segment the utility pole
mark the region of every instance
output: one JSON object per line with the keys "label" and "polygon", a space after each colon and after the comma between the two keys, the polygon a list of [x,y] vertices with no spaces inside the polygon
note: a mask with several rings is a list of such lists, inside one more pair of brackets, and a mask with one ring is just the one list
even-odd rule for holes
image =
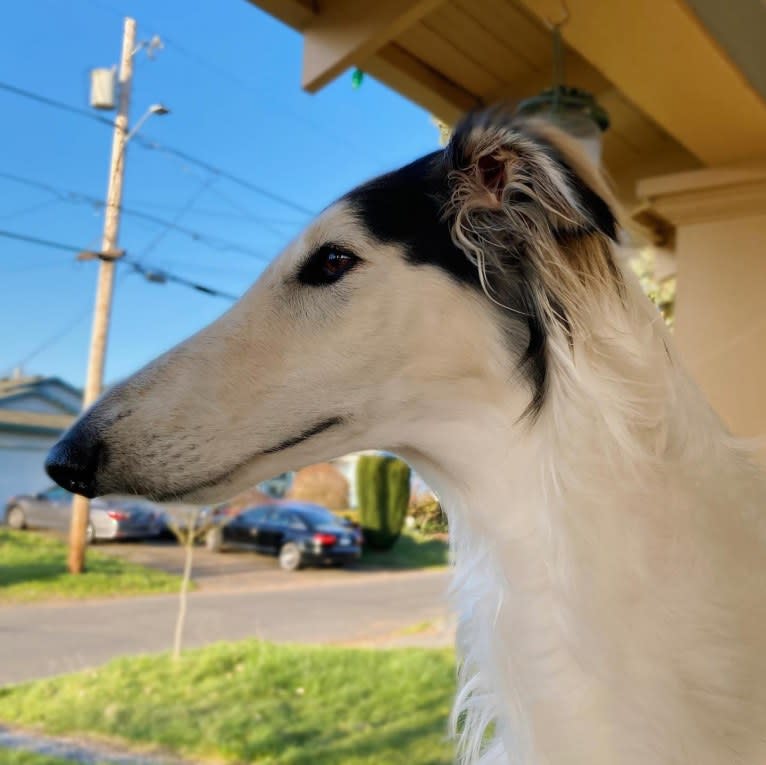
{"label": "utility pole", "polygon": [[[118,241],[125,159],[128,136],[128,125],[133,69],[133,58],[136,46],[136,21],[131,18],[125,18],[119,74],[119,104],[114,129],[101,252],[106,255],[100,260],[83,406],[86,408],[96,400],[101,392],[111,309],[116,261],[122,255],[118,248]],[[71,574],[81,574],[84,569],[89,519],[89,499],[75,494],[72,505],[68,566]]]}

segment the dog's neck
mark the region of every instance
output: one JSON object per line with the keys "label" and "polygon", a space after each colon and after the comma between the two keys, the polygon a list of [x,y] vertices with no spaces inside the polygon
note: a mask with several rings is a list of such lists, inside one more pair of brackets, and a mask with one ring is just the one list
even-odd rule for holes
{"label": "dog's neck", "polygon": [[[458,616],[458,645],[463,665],[456,707],[466,762],[532,765],[653,765],[761,762],[750,751],[763,731],[764,693],[751,687],[746,674],[758,674],[756,642],[766,638],[759,616],[739,625],[739,608],[764,609],[754,594],[753,571],[763,567],[763,542],[756,533],[764,486],[731,446],[717,420],[669,357],[664,338],[657,335],[639,363],[630,354],[614,357],[595,347],[580,355],[579,387],[556,386],[566,371],[554,378],[544,410],[535,424],[504,420],[498,401],[475,401],[452,413],[443,433],[434,432],[433,449],[406,455],[439,493],[449,517],[456,570],[453,593]],[[622,358],[625,368],[598,366],[610,358]],[[746,753],[732,760],[732,739]],[[495,723],[493,742],[487,747],[486,727]],[[739,655],[734,645],[752,641]]]}

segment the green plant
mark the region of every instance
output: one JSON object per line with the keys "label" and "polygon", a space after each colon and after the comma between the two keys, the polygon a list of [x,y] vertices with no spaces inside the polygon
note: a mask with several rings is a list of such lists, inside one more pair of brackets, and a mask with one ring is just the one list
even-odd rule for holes
{"label": "green plant", "polygon": [[411,519],[411,527],[422,534],[426,535],[447,533],[448,529],[447,519],[438,500],[432,496],[425,495],[412,498],[409,508],[409,515]]}
{"label": "green plant", "polygon": [[[122,762],[144,762],[144,754],[153,750],[199,763],[280,765],[446,765],[455,761],[455,752],[445,733],[455,682],[454,654],[446,649],[353,649],[330,646],[281,645],[249,641],[234,643],[219,643],[183,652],[180,662],[169,662],[167,654],[124,657],[96,669],[0,689],[0,718],[4,723],[72,737],[108,741],[132,749]],[[18,765],[44,765],[23,758]],[[7,763],[5,750],[0,749],[0,762]]]}
{"label": "green plant", "polygon": [[107,553],[107,546],[88,552],[88,571],[80,576],[71,576],[67,570],[67,545],[53,536],[31,531],[16,531],[0,527],[0,604],[11,602],[24,602],[54,599],[79,599],[99,597],[118,597],[142,594],[176,592],[181,581],[179,577],[117,558]]}
{"label": "green plant", "polygon": [[357,487],[360,507],[359,516],[365,539],[365,544],[374,550],[386,550],[392,547],[401,533],[409,501],[410,481],[410,470],[406,463],[394,457],[379,455],[365,455],[360,457],[357,467]]}

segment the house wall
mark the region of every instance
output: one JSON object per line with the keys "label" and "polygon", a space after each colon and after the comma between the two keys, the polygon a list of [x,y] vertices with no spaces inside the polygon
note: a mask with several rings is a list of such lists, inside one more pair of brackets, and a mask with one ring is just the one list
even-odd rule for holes
{"label": "house wall", "polygon": [[676,336],[683,357],[692,375],[705,392],[712,405],[735,435],[747,437],[766,437],[766,212],[765,214],[686,224],[678,228],[676,249],[678,261],[676,317]]}
{"label": "house wall", "polygon": [[645,203],[642,212],[675,229],[675,254],[677,265],[677,290],[675,312],[675,335],[680,352],[687,368],[732,433],[760,444],[760,457],[766,462],[766,275],[766,159],[642,180],[638,185],[638,195]]}
{"label": "house wall", "polygon": [[0,433],[0,516],[4,512],[5,504],[9,497],[21,493],[35,493],[44,489],[53,483],[42,468],[48,451],[58,438],[54,435],[42,435],[19,433]]}

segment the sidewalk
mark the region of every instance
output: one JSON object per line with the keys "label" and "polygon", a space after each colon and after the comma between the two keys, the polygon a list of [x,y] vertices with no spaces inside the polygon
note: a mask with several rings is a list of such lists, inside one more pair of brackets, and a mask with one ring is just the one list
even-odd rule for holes
{"label": "sidewalk", "polygon": [[191,761],[178,759],[174,757],[134,752],[121,747],[86,740],[52,736],[0,726],[0,762],[3,750],[23,751],[55,757],[81,765],[194,765]]}

